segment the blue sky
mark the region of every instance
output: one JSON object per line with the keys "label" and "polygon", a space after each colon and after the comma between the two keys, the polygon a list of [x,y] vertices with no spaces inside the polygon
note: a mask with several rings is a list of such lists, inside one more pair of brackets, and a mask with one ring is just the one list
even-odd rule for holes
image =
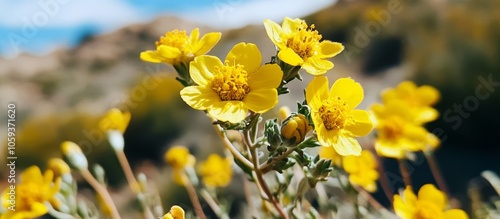
{"label": "blue sky", "polygon": [[173,15],[220,28],[231,28],[261,23],[266,17],[280,22],[284,16],[298,17],[303,16],[333,3],[336,0],[181,0],[47,0],[1,0],[0,5],[0,57],[12,58],[23,52],[42,55],[62,46],[75,46],[86,35],[111,31],[133,23],[149,22],[159,16]]}

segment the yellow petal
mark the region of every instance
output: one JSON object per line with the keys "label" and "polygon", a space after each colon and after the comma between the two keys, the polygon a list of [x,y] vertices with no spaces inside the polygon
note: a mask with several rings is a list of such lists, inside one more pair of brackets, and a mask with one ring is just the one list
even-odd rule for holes
{"label": "yellow petal", "polygon": [[394,199],[393,203],[394,209],[396,214],[403,219],[413,219],[416,211],[416,206],[414,205],[409,204],[403,200],[401,196],[399,195],[394,195]]}
{"label": "yellow petal", "polygon": [[208,87],[198,86],[190,86],[183,88],[180,92],[181,98],[191,107],[197,110],[204,110],[208,109],[212,107],[219,102],[221,102],[220,97],[212,90]]}
{"label": "yellow petal", "polygon": [[441,210],[443,210],[446,206],[447,199],[445,194],[439,190],[432,184],[427,184],[423,186],[419,189],[418,196],[418,200],[421,201],[427,201],[435,204]]}
{"label": "yellow petal", "polygon": [[312,57],[308,59],[302,64],[302,68],[305,70],[309,73],[316,76],[321,75],[325,73],[329,70],[334,67],[333,63],[327,60],[321,59],[317,57]]}
{"label": "yellow petal", "polygon": [[340,78],[333,84],[330,90],[330,97],[334,97],[337,96],[348,103],[350,109],[353,109],[359,105],[363,99],[364,95],[362,86],[361,85],[350,78]]}
{"label": "yellow petal", "polygon": [[356,136],[364,136],[371,132],[373,128],[373,123],[370,118],[370,116],[368,112],[364,110],[358,110],[356,109],[351,111],[349,115],[352,116],[352,121],[348,121],[345,128],[347,130]]}
{"label": "yellow petal", "polygon": [[417,95],[424,106],[430,106],[435,104],[440,98],[440,92],[435,88],[431,86],[425,85],[422,86],[418,88],[417,89]]}
{"label": "yellow petal", "polygon": [[250,88],[250,90],[266,88],[277,88],[280,84],[282,80],[283,74],[283,73],[280,67],[276,64],[266,64],[258,69],[257,71],[253,72],[248,75],[248,81]]}
{"label": "yellow petal", "polygon": [[243,101],[246,107],[251,110],[257,113],[263,113],[273,108],[278,102],[278,97],[277,90],[274,88],[269,88],[267,89],[262,89],[254,90],[249,93],[244,97]]}
{"label": "yellow petal", "polygon": [[296,18],[297,19],[292,19],[288,17],[285,17],[282,23],[283,31],[286,33],[290,33],[294,32],[300,28],[303,21],[303,20]]}
{"label": "yellow petal", "polygon": [[306,88],[306,98],[308,105],[314,110],[312,111],[316,110],[321,107],[323,100],[327,100],[328,98],[328,78],[324,76],[320,76],[318,77],[314,77],[311,81]]}
{"label": "yellow petal", "polygon": [[169,46],[164,45],[160,45],[157,50],[158,50],[158,54],[165,58],[172,59],[176,58],[181,55],[182,52],[177,48]]}
{"label": "yellow petal", "polygon": [[469,219],[469,217],[463,210],[457,209],[450,209],[452,210],[445,211],[443,217],[445,219]]}
{"label": "yellow petal", "polygon": [[353,173],[357,173],[359,170],[360,172],[360,165],[359,167],[358,157],[354,156],[344,156],[342,160],[343,167],[346,172],[351,174]]}
{"label": "yellow petal", "polygon": [[204,55],[195,58],[194,61],[190,62],[190,75],[194,82],[199,85],[207,85],[212,82],[211,81],[213,77],[213,73],[215,72],[215,67],[217,67],[221,68],[223,64],[222,63],[219,58],[218,58],[214,56]]}
{"label": "yellow petal", "polygon": [[378,155],[391,158],[400,159],[404,158],[406,156],[406,152],[405,148],[401,147],[398,143],[397,141],[390,141],[383,139],[377,139],[375,145],[375,149]]}
{"label": "yellow petal", "polygon": [[35,166],[33,165],[24,170],[21,175],[21,182],[32,181],[30,182],[35,182],[38,184],[42,184],[43,182],[43,177],[41,172],[38,166]]}
{"label": "yellow petal", "polygon": [[262,61],[262,57],[260,52],[256,45],[251,43],[246,43],[242,42],[237,44],[230,50],[225,59],[226,62],[229,62],[229,65],[241,64],[248,74],[254,72],[258,70],[260,66]]}
{"label": "yellow petal", "polygon": [[439,112],[435,109],[431,107],[425,106],[423,107],[418,109],[417,116],[419,116],[415,119],[417,123],[425,123],[430,122],[436,120],[439,116]]}
{"label": "yellow petal", "polygon": [[248,108],[246,108],[243,102],[239,101],[222,101],[215,103],[208,111],[209,114],[218,120],[223,121],[227,121],[232,123],[236,123],[240,122],[245,119],[246,115],[248,111]]}
{"label": "yellow petal", "polygon": [[212,33],[208,33],[201,38],[194,46],[192,50],[193,54],[196,56],[202,55],[208,53],[217,43],[220,39],[221,37],[221,33],[219,32],[210,32]]}
{"label": "yellow petal", "polygon": [[32,204],[31,202],[31,207],[30,211],[24,211],[22,216],[24,216],[21,218],[37,218],[41,216],[46,214],[48,211],[47,207],[42,203],[38,202],[33,202]]}
{"label": "yellow petal", "polygon": [[303,64],[304,62],[304,60],[290,48],[283,48],[285,49],[281,49],[278,54],[279,59],[288,64],[293,66],[297,66]]}
{"label": "yellow petal", "polygon": [[140,55],[140,59],[147,62],[157,63],[161,63],[163,59],[163,57],[159,55],[157,51],[156,51],[148,50],[150,51],[141,52]]}
{"label": "yellow petal", "polygon": [[344,46],[340,43],[334,42],[327,40],[323,40],[319,45],[320,49],[319,56],[321,58],[329,58],[333,57],[338,54],[344,50]]}
{"label": "yellow petal", "polygon": [[199,28],[196,28],[191,31],[189,40],[192,46],[193,45],[197,45],[199,37]]}
{"label": "yellow petal", "polygon": [[338,138],[337,144],[332,145],[340,155],[345,156],[351,155],[358,156],[360,155],[362,150],[361,147],[356,139],[348,136],[343,135],[339,135]]}
{"label": "yellow petal", "polygon": [[281,27],[276,23],[268,19],[267,19],[263,22],[267,34],[271,41],[280,48],[284,47],[284,44],[282,36],[283,31]]}

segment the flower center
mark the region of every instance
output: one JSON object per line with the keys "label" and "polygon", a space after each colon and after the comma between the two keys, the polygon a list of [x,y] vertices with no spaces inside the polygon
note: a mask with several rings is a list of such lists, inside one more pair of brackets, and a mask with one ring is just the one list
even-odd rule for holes
{"label": "flower center", "polygon": [[391,116],[385,120],[385,122],[382,128],[382,132],[385,136],[386,138],[393,139],[399,138],[403,133],[404,129],[404,122],[400,117],[396,116]]}
{"label": "flower center", "polygon": [[319,41],[322,37],[315,28],[314,24],[309,27],[307,25],[303,20],[301,24],[293,33],[291,37],[287,40],[286,44],[288,48],[290,48],[303,59],[309,58],[315,54],[317,45]]}
{"label": "flower center", "polygon": [[243,68],[243,66],[239,64],[233,65],[228,65],[228,61],[221,67],[215,67],[214,77],[212,81],[212,88],[219,96],[223,101],[240,101],[250,92],[250,88],[248,82],[248,76],[247,72]]}
{"label": "flower center", "polygon": [[318,110],[318,112],[327,130],[338,130],[343,129],[345,125],[348,118],[349,106],[346,101],[342,100],[339,96],[335,98],[331,98],[324,101],[321,106]]}
{"label": "flower center", "polygon": [[157,41],[155,43],[156,48],[157,48],[161,45],[163,45],[177,48],[181,51],[187,51],[189,44],[189,37],[186,33],[186,31],[180,31],[176,29],[175,30],[168,32]]}

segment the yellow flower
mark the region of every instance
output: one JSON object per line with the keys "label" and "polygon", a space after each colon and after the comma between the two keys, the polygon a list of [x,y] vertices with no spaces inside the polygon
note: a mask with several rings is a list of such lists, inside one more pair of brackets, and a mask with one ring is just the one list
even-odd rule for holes
{"label": "yellow flower", "polygon": [[217,187],[223,187],[227,186],[230,182],[232,177],[232,170],[231,166],[232,162],[229,158],[223,158],[216,154],[211,154],[206,161],[201,163],[199,168],[199,172],[203,179],[204,184],[208,186]]}
{"label": "yellow flower", "polygon": [[393,204],[396,214],[403,219],[469,219],[468,215],[463,210],[457,209],[445,210],[446,208],[447,198],[445,194],[437,189],[433,184],[427,184],[422,186],[418,193],[418,197],[415,195],[410,186],[407,187],[402,195],[395,195]]}
{"label": "yellow flower", "polygon": [[122,112],[116,108],[111,108],[107,113],[104,118],[102,118],[99,124],[100,128],[106,133],[108,141],[115,151],[123,151],[125,142],[124,141],[123,133],[124,133],[130,121],[131,115],[129,112]]}
{"label": "yellow flower", "polygon": [[304,115],[300,114],[293,114],[293,115],[289,117],[284,121],[283,122],[281,130],[281,133],[284,139],[290,144],[297,144],[303,141],[308,132],[311,130],[311,127],[308,120]]}
{"label": "yellow flower", "polygon": [[180,31],[176,29],[167,33],[158,40],[155,44],[156,49],[143,52],[140,55],[141,60],[156,63],[165,63],[173,65],[176,65],[182,62],[186,64],[193,60],[196,57],[208,53],[221,38],[221,32],[214,32],[208,33],[199,40],[199,28],[194,28],[189,36],[186,33],[186,31]]}
{"label": "yellow flower", "polygon": [[185,214],[184,210],[180,207],[176,205],[172,206],[169,212],[162,217],[162,219],[185,219]]}
{"label": "yellow flower", "polygon": [[194,166],[196,158],[191,154],[190,155],[189,149],[183,146],[172,146],[167,152],[164,157],[165,161],[175,169],[178,170],[185,168],[187,166]]}
{"label": "yellow flower", "polygon": [[340,53],[344,48],[342,44],[326,40],[320,41],[322,37],[315,29],[314,31],[315,25],[308,26],[304,20],[296,19],[285,17],[281,26],[270,20],[265,20],[264,25],[267,33],[272,42],[279,48],[278,58],[284,62],[292,66],[300,66],[312,75],[320,75],[325,73],[335,65],[333,63],[324,59],[330,58]]}
{"label": "yellow flower", "polygon": [[377,188],[376,181],[379,177],[377,169],[377,162],[373,155],[370,151],[363,150],[360,156],[347,156],[342,159],[343,167],[345,171],[349,174],[349,180],[352,184],[361,186],[366,190],[370,192],[375,192]]}
{"label": "yellow flower", "polygon": [[375,127],[378,132],[378,134],[375,145],[375,148],[378,154],[382,156],[400,159],[405,158],[408,152],[412,152],[426,150],[430,148],[436,148],[439,144],[439,140],[436,136],[429,132],[423,127],[413,122],[414,116],[409,106],[398,100],[394,100],[384,105],[378,104],[372,105],[371,110],[375,116]]}
{"label": "yellow flower", "polygon": [[390,88],[383,91],[381,97],[382,95],[383,103],[385,104],[393,100],[399,100],[403,101],[411,106],[411,110],[415,112],[415,123],[425,123],[436,120],[439,116],[439,112],[435,109],[431,107],[440,99],[440,92],[435,88],[431,86],[425,85],[417,87],[415,83],[410,81],[403,81],[395,88]]}
{"label": "yellow flower", "polygon": [[[15,186],[15,211],[9,210],[5,214],[1,215],[0,219],[14,219],[37,218],[49,212],[46,206],[49,202],[59,190],[60,183],[60,179],[53,181],[53,172],[50,170],[45,171],[43,175],[37,166],[32,166],[21,173],[20,183]],[[11,197],[10,193],[10,188],[7,188],[4,192],[2,198],[2,204],[5,208],[9,208],[11,205],[10,201]]]}
{"label": "yellow flower", "polygon": [[221,121],[228,121],[232,123],[237,123],[241,121],[246,117],[248,110],[258,113],[263,113],[274,107],[278,101],[278,96],[276,88],[280,85],[283,73],[278,65],[274,64],[269,64],[261,66],[262,57],[260,52],[256,45],[249,43],[239,43],[233,47],[226,57],[224,64],[217,57],[204,55],[196,58],[190,65],[190,72],[191,78],[199,85],[186,87],[180,92],[182,99],[191,107],[198,110],[207,110],[209,115]]}
{"label": "yellow flower", "polygon": [[323,146],[321,146],[319,150],[319,154],[320,158],[324,159],[328,159],[331,160],[333,165],[340,167],[342,164],[342,159],[343,157],[339,154],[337,152],[333,147]]}
{"label": "yellow flower", "polygon": [[123,134],[125,131],[129,123],[131,118],[131,114],[128,112],[121,112],[119,109],[115,108],[111,108],[101,120],[99,124],[101,130],[105,131],[105,132],[109,130],[116,130]]}
{"label": "yellow flower", "polygon": [[315,128],[318,139],[321,145],[332,147],[342,156],[353,155],[361,155],[361,147],[355,137],[367,135],[372,129],[373,125],[368,112],[354,108],[359,105],[363,98],[363,89],[360,84],[349,78],[343,78],[339,79],[334,83],[329,92],[328,88],[329,84],[327,78],[323,76],[319,76],[314,78],[308,85],[306,89],[306,96],[307,102],[311,109],[311,115]]}

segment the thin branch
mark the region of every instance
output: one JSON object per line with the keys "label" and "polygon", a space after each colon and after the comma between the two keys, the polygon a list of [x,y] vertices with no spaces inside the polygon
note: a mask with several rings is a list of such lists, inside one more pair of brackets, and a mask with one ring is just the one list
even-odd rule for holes
{"label": "thin branch", "polygon": [[195,212],[198,218],[202,219],[206,219],[206,217],[204,213],[197,194],[195,189],[191,182],[184,172],[181,173],[181,174],[183,181],[184,187],[185,187],[192,204]]}
{"label": "thin branch", "polygon": [[410,186],[412,185],[411,180],[411,178],[407,168],[404,162],[404,160],[400,159],[398,159],[399,169],[400,167],[401,175],[402,175],[405,186]]}
{"label": "thin branch", "polygon": [[[259,160],[257,154],[256,148],[250,148],[251,153],[253,160],[253,164],[254,168],[253,169],[257,179],[257,181],[256,181],[260,186],[267,196],[270,202],[271,202],[278,212],[280,214],[281,218],[288,219],[288,217],[279,203],[272,194],[265,181],[263,178],[263,175],[259,168]],[[247,147],[251,147],[252,143],[251,143],[248,131],[245,131],[244,138],[244,143]]]}
{"label": "thin branch", "polygon": [[124,173],[130,188],[134,194],[138,194],[140,192],[140,188],[138,183],[134,175],[130,165],[122,149],[121,151],[116,151],[116,154],[122,169]]}
{"label": "thin branch", "polygon": [[114,219],[119,219],[121,218],[115,205],[109,193],[104,186],[100,184],[88,170],[89,169],[84,169],[79,172],[82,176],[94,189],[102,198],[106,204],[107,204],[111,211],[111,217]]}
{"label": "thin branch", "polygon": [[444,180],[441,172],[439,168],[434,155],[432,154],[434,153],[424,153],[430,168],[432,174],[435,179],[437,184],[442,191],[449,197],[450,193],[449,194],[449,190]]}

